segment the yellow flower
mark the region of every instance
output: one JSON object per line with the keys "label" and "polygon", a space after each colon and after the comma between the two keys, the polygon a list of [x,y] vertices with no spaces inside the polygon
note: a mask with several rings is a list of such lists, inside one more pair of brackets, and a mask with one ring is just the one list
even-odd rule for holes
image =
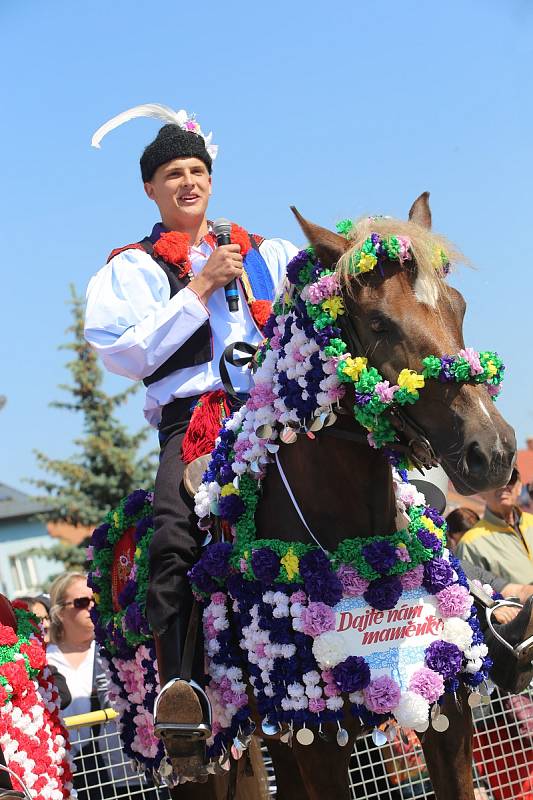
{"label": "yellow flower", "polygon": [[397,546],[400,548],[408,549],[405,543],[403,542],[399,542]]}
{"label": "yellow flower", "polygon": [[113,515],[113,519],[114,523],[118,528],[120,520],[119,519],[119,515],[117,511],[115,511]]}
{"label": "yellow flower", "polygon": [[359,272],[364,272],[371,271],[375,266],[377,262],[377,258],[372,254],[362,253],[359,261],[358,268]]}
{"label": "yellow flower", "polygon": [[293,553],[292,548],[290,548],[285,555],[281,560],[282,565],[285,569],[287,573],[288,580],[292,581],[293,577],[298,574],[299,570],[299,560],[297,556]]}
{"label": "yellow flower", "polygon": [[323,302],[322,308],[327,311],[334,321],[339,315],[345,314],[345,310],[342,298],[340,297],[332,297]]}
{"label": "yellow flower", "polygon": [[417,389],[424,387],[425,383],[423,375],[419,374],[412,370],[407,369],[403,369],[398,377],[398,384],[401,388],[405,388],[408,393],[415,394]]}
{"label": "yellow flower", "polygon": [[497,372],[497,368],[492,360],[489,360],[486,365],[486,369],[489,375],[489,377],[493,377]]}
{"label": "yellow flower", "polygon": [[99,593],[93,593],[93,596],[95,604],[98,604],[100,601],[100,597]]}
{"label": "yellow flower", "polygon": [[138,546],[135,551],[135,558],[139,558],[141,555],[141,550]]}
{"label": "yellow flower", "polygon": [[346,358],[344,363],[344,367],[343,372],[354,381],[358,381],[361,373],[367,366],[367,358],[358,356],[354,359],[350,357]]}
{"label": "yellow flower", "polygon": [[229,484],[224,485],[221,490],[221,495],[222,497],[227,496],[233,494],[239,494],[239,492],[232,483],[227,483]]}
{"label": "yellow flower", "polygon": [[438,531],[433,521],[430,519],[426,517],[422,517],[421,520],[422,525],[429,531],[433,533],[437,533]]}

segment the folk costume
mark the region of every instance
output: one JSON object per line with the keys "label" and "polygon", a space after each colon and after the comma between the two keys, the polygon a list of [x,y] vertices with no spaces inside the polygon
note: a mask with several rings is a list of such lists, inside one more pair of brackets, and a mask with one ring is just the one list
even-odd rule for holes
{"label": "folk costume", "polygon": [[[202,270],[217,243],[211,231],[195,246],[190,247],[188,234],[168,230],[158,222],[149,235],[137,242],[113,251],[104,267],[91,279],[87,291],[85,335],[110,371],[134,380],[142,380],[147,388],[144,412],[149,423],[158,428],[161,451],[154,493],[154,534],[150,549],[150,579],[145,610],[156,639],[161,686],[180,676],[183,648],[193,601],[187,574],[200,555],[204,534],[198,529],[192,501],[183,486],[184,463],[211,451],[223,417],[231,411],[233,400],[224,392],[219,363],[226,347],[240,340],[256,346],[262,339],[261,328],[268,318],[275,289],[298,249],[285,240],[254,237],[238,226],[232,224],[231,241],[240,245],[244,261],[244,274],[239,287],[240,302],[238,312],[229,312],[223,288],[216,290],[205,305],[188,285],[190,280]],[[169,122],[145,150],[140,162],[143,181],[150,181],[158,167],[176,158],[200,158],[210,171],[216,148],[211,142],[211,135],[204,137],[197,122],[182,111],[177,113],[160,106],[148,105],[126,112],[102,126],[92,139],[96,147],[107,132],[128,119],[138,116],[159,116]],[[238,396],[245,397],[251,386],[251,371],[244,366],[227,366],[228,374]],[[197,677],[204,672],[200,662]]]}

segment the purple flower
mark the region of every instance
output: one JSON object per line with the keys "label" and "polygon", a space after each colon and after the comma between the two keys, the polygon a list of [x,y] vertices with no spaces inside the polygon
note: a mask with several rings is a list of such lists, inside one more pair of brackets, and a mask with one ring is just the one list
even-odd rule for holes
{"label": "purple flower", "polygon": [[364,593],[364,598],[370,605],[379,610],[385,610],[394,608],[402,593],[402,584],[399,578],[393,576],[380,578],[372,582]]}
{"label": "purple flower", "polygon": [[370,669],[365,659],[357,656],[350,656],[345,660],[333,668],[332,673],[335,681],[340,690],[344,692],[351,692],[360,691],[367,687],[370,681]]}
{"label": "purple flower", "polygon": [[387,676],[382,676],[371,681],[364,690],[364,694],[366,705],[372,712],[380,714],[391,712],[398,704],[401,696],[401,691],[399,686],[394,680]]}
{"label": "purple flower", "polygon": [[128,606],[125,615],[125,625],[132,633],[140,633],[143,621],[143,615],[139,606],[135,601]]}
{"label": "purple flower", "polygon": [[214,577],[221,578],[226,576],[229,570],[229,559],[233,548],[231,544],[227,542],[215,542],[207,547],[201,559],[201,565],[208,574]]}
{"label": "purple flower", "polygon": [[443,589],[437,593],[438,606],[442,617],[462,617],[471,609],[472,603],[472,598],[468,590],[462,586],[456,584]]}
{"label": "purple flower", "polygon": [[137,583],[133,580],[127,580],[124,586],[120,592],[118,596],[118,601],[121,607],[125,608],[131,603],[135,600],[137,589]]}
{"label": "purple flower", "polygon": [[331,607],[322,602],[312,602],[305,608],[304,608],[301,615],[302,629],[304,633],[310,636],[315,637],[328,631],[334,630],[336,617],[335,613]]}
{"label": "purple flower", "polygon": [[436,509],[426,505],[424,512],[424,516],[432,520],[434,524],[438,526],[442,526],[444,521],[443,518]]}
{"label": "purple flower", "polygon": [[236,523],[240,516],[244,513],[245,507],[241,497],[235,494],[228,494],[228,495],[221,497],[218,502],[220,516],[231,525]]}
{"label": "purple flower", "polygon": [[400,578],[403,588],[409,590],[419,588],[422,584],[424,576],[424,572],[423,565],[418,565],[418,566],[404,573]]}
{"label": "purple flower", "polygon": [[211,594],[217,590],[217,585],[199,562],[191,568],[188,574],[190,581],[199,591],[207,594]]}
{"label": "purple flower", "polygon": [[299,275],[302,268],[306,266],[309,260],[309,255],[305,250],[301,250],[289,263],[286,269],[286,273],[289,281],[295,285],[299,283]]}
{"label": "purple flower", "polygon": [[135,541],[138,542],[141,540],[150,528],[153,528],[153,519],[152,515],[144,517],[138,521],[135,532]]}
{"label": "purple flower", "polygon": [[442,382],[449,382],[454,381],[454,376],[450,369],[450,368],[454,362],[453,356],[444,356],[440,358],[441,364],[441,371],[438,379]]}
{"label": "purple flower", "polygon": [[442,545],[438,538],[432,533],[426,529],[422,527],[417,533],[417,537],[423,546],[424,547],[431,550],[435,552],[440,552]]}
{"label": "purple flower", "polygon": [[395,549],[387,540],[378,540],[367,545],[362,548],[362,553],[368,563],[379,573],[383,574],[388,572],[394,565],[397,561]]}
{"label": "purple flower", "polygon": [[322,550],[312,550],[304,555],[300,560],[299,565],[300,573],[304,580],[304,585],[307,593],[311,601],[320,601],[332,606],[339,602],[342,597],[342,585],[337,575],[332,572],[330,560]]}
{"label": "purple flower", "polygon": [[420,695],[430,703],[436,702],[444,693],[444,684],[442,676],[440,673],[426,667],[422,667],[412,674],[409,686],[409,690],[413,691]]}
{"label": "purple flower", "polygon": [[146,501],[147,493],[145,490],[139,489],[131,493],[127,498],[124,504],[124,512],[127,516],[131,516],[141,511]]}
{"label": "purple flower", "polygon": [[108,533],[111,527],[109,523],[104,523],[93,531],[91,539],[91,543],[95,549],[102,549],[106,547],[108,543],[107,540]]}
{"label": "purple flower", "polygon": [[436,558],[423,564],[424,574],[423,584],[433,595],[450,585],[453,581],[453,569],[449,562],[442,558]]}
{"label": "purple flower", "polygon": [[270,547],[262,547],[253,550],[251,559],[253,572],[258,580],[265,584],[269,584],[275,581],[278,576],[280,568],[280,561],[278,556]]}
{"label": "purple flower", "polygon": [[362,595],[369,585],[369,581],[361,577],[355,569],[348,565],[342,564],[337,571],[337,576],[341,582],[343,594],[348,597],[356,597]]}
{"label": "purple flower", "polygon": [[462,651],[454,644],[442,641],[435,641],[425,650],[425,660],[427,667],[441,674],[444,679],[454,678],[461,668],[462,662]]}
{"label": "purple flower", "polygon": [[358,406],[363,406],[368,404],[372,398],[371,394],[367,393],[363,393],[356,391],[355,394],[355,401]]}

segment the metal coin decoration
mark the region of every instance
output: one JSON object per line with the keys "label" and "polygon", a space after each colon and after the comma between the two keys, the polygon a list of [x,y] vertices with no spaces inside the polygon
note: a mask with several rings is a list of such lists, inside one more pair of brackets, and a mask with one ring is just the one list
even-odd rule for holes
{"label": "metal coin decoration", "polygon": [[479,693],[483,696],[490,696],[493,692],[495,688],[494,684],[489,680],[484,681],[478,688]]}
{"label": "metal coin decoration", "polygon": [[388,737],[383,731],[378,728],[374,728],[372,732],[372,739],[374,743],[378,748],[384,745],[388,742]]}
{"label": "metal coin decoration", "polygon": [[326,415],[322,413],[320,416],[315,418],[308,428],[308,431],[315,432],[319,431],[323,428]]}
{"label": "metal coin decoration", "polygon": [[258,461],[253,461],[255,462],[251,462],[251,469],[254,473],[259,474],[262,470],[262,469]]}
{"label": "metal coin decoration", "polygon": [[230,769],[231,764],[230,763],[230,759],[229,754],[227,751],[222,755],[220,756],[219,760],[219,764],[222,769],[226,771]]}
{"label": "metal coin decoration", "polygon": [[415,730],[419,733],[423,733],[427,731],[429,727],[429,720],[427,720],[415,726]]}
{"label": "metal coin decoration", "polygon": [[282,743],[290,745],[292,740],[292,732],[290,728],[289,728],[280,736],[280,740]]}
{"label": "metal coin decoration", "polygon": [[302,745],[306,746],[311,745],[314,741],[314,734],[312,730],[308,728],[303,727],[298,730],[296,734],[296,738],[298,742]]}
{"label": "metal coin decoration", "polygon": [[445,714],[441,713],[440,715],[432,720],[432,727],[438,732],[444,732],[448,729],[449,725],[449,719]]}
{"label": "metal coin decoration", "polygon": [[234,759],[234,760],[238,760],[242,757],[243,752],[240,748],[236,747],[234,743],[231,747],[231,754]]}
{"label": "metal coin decoration", "polygon": [[267,424],[262,424],[257,427],[255,431],[256,436],[260,439],[270,439],[273,433],[273,429],[271,425]]}
{"label": "metal coin decoration", "polygon": [[329,427],[336,423],[336,419],[337,421],[337,416],[334,412],[330,412],[326,417],[324,424],[325,427]]}
{"label": "metal coin decoration", "polygon": [[279,451],[279,445],[277,444],[271,443],[267,443],[265,447],[266,447],[266,449],[269,453],[274,454]]}
{"label": "metal coin decoration", "polygon": [[476,691],[469,693],[468,699],[468,703],[471,708],[475,708],[479,706],[482,702],[482,698],[480,693]]}
{"label": "metal coin decoration", "polygon": [[481,703],[484,705],[489,705],[491,702],[491,697],[488,695],[481,695]]}
{"label": "metal coin decoration", "polygon": [[343,747],[347,745],[349,741],[349,735],[347,731],[343,728],[339,728],[336,737],[337,744],[341,747]]}
{"label": "metal coin decoration", "polygon": [[389,725],[385,733],[386,733],[386,737],[388,742],[391,743],[394,741],[397,735],[397,729],[395,725],[391,724],[392,725]]}
{"label": "metal coin decoration", "polygon": [[281,441],[285,444],[291,444],[296,442],[297,436],[296,432],[288,426],[286,426],[281,430],[280,437]]}
{"label": "metal coin decoration", "polygon": [[271,723],[268,719],[264,719],[262,723],[261,727],[264,734],[266,735],[273,736],[279,733],[279,725],[276,723]]}

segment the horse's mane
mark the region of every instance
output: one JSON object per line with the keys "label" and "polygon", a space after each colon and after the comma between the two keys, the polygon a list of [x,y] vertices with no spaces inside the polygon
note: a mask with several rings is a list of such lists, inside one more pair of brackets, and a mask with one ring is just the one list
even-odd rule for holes
{"label": "horse's mane", "polygon": [[383,237],[394,236],[401,236],[406,237],[410,240],[412,252],[416,263],[418,277],[422,279],[430,289],[437,292],[441,287],[445,277],[441,269],[436,269],[436,253],[444,250],[451,269],[456,264],[466,260],[460,250],[443,236],[413,222],[405,221],[390,217],[372,217],[364,216],[354,222],[348,236],[351,246],[339,260],[336,269],[337,274],[348,287],[355,277],[349,272],[350,262],[350,256],[353,250],[361,247],[365,241],[372,233],[376,233]]}

